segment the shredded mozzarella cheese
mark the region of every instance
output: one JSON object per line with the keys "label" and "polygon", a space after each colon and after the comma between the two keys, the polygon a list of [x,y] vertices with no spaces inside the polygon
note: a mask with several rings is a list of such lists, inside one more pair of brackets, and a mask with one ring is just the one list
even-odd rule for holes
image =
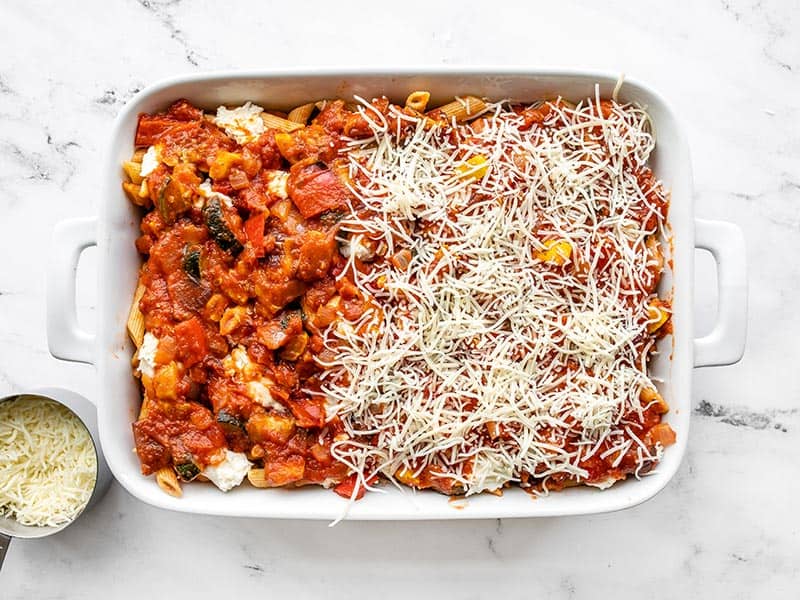
{"label": "shredded mozzarella cheese", "polygon": [[[341,222],[341,232],[383,240],[389,256],[403,248],[412,251],[407,269],[392,268],[387,262],[365,274],[354,268],[344,269],[375,306],[354,323],[340,321],[327,331],[326,346],[334,355],[322,376],[328,412],[341,416],[348,438],[333,444],[333,455],[348,465],[364,485],[378,471],[390,478],[401,469],[430,469],[463,485],[467,495],[497,489],[527,473],[546,483],[554,473],[585,482],[591,479],[581,464],[608,441],[621,458],[633,436],[624,419],[626,414],[642,414],[639,391],[650,384],[645,365],[654,340],[647,333],[647,287],[652,275],[645,240],[659,230],[641,227],[640,211],[657,212],[633,168],[644,167],[654,146],[647,114],[636,106],[615,104],[612,116],[603,116],[598,101],[571,108],[554,104],[549,125],[526,127],[523,117],[501,103],[491,105],[480,126],[451,127],[403,116],[415,129],[403,137],[367,107],[361,109],[374,131],[371,138],[350,140],[347,151],[353,192],[361,206]],[[566,252],[549,264],[542,238],[565,241]],[[657,462],[660,451],[651,454],[641,443],[638,468]],[[481,163],[480,177],[464,177],[464,164]],[[489,427],[504,432],[497,437],[488,435]],[[352,243],[345,256],[359,256]]]}
{"label": "shredded mozzarella cheese", "polygon": [[97,468],[97,461],[93,442],[84,425],[69,409],[52,401],[25,396],[0,403],[0,514],[13,518],[25,526],[58,526],[71,521],[79,514],[89,500],[95,483]]}

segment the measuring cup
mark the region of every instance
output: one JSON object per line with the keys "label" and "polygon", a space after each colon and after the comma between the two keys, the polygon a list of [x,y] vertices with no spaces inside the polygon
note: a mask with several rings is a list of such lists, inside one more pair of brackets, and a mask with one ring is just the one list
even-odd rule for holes
{"label": "measuring cup", "polygon": [[44,400],[51,400],[66,407],[79,418],[90,435],[96,455],[97,472],[93,491],[88,502],[73,520],[57,526],[31,526],[20,524],[13,518],[0,516],[0,569],[12,538],[30,539],[45,537],[59,532],[72,524],[84,513],[100,500],[108,489],[112,476],[101,451],[97,427],[96,409],[86,398],[74,392],[59,388],[43,388],[32,391],[5,397],[0,399],[0,403],[23,397],[28,398],[32,397]]}

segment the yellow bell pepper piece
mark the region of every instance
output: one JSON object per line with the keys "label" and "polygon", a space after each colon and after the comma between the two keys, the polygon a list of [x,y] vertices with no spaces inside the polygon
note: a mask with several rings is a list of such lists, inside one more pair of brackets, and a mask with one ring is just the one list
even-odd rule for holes
{"label": "yellow bell pepper piece", "polygon": [[544,243],[545,249],[536,251],[533,256],[539,260],[560,266],[566,263],[571,258],[572,246],[567,240],[549,240]]}
{"label": "yellow bell pepper piece", "polygon": [[466,160],[463,164],[459,165],[457,168],[463,178],[481,179],[486,173],[488,169],[488,162],[487,158],[481,155],[475,155]]}
{"label": "yellow bell pepper piece", "polygon": [[274,134],[275,143],[282,156],[288,160],[288,157],[293,155],[291,151],[295,144],[294,138],[291,134],[284,132]]}
{"label": "yellow bell pepper piece", "polygon": [[209,174],[213,180],[220,179],[226,177],[229,171],[232,166],[241,162],[242,158],[242,154],[221,150],[216,155],[210,167]]}
{"label": "yellow bell pepper piece", "polygon": [[414,475],[412,471],[402,466],[395,474],[394,476],[397,481],[409,486],[418,486],[420,483],[420,479]]}

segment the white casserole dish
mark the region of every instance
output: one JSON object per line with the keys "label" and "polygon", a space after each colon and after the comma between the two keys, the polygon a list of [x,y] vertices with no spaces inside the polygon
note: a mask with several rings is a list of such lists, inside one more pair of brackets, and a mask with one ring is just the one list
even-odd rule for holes
{"label": "white casserole dish", "polygon": [[[262,490],[244,485],[224,495],[211,485],[185,485],[183,499],[165,495],[152,480],[141,475],[130,428],[141,405],[138,383],[131,375],[130,358],[133,351],[125,326],[141,260],[134,247],[140,215],[121,190],[121,163],[131,155],[138,113],[164,110],[174,99],[185,98],[206,109],[250,100],[267,107],[285,109],[319,98],[386,95],[398,102],[415,89],[431,90],[433,105],[467,94],[526,101],[559,96],[572,100],[593,96],[598,83],[602,97],[610,96],[617,82],[616,74],[552,70],[449,70],[437,69],[394,72],[258,72],[193,75],[163,81],[140,92],[124,107],[114,123],[103,173],[103,199],[99,217],[69,220],[57,225],[48,276],[48,339],[51,353],[58,358],[96,364],[100,396],[98,421],[101,441],[109,466],[119,482],[136,497],[155,506],[192,513],[255,517],[333,519],[340,516],[347,502],[323,488]],[[508,490],[501,498],[486,494],[472,498],[459,510],[436,492],[401,492],[385,485],[386,494],[372,493],[349,508],[348,519],[447,519],[555,516],[606,512],[634,506],[657,494],[675,474],[686,448],[690,423],[692,367],[731,364],[739,360],[744,351],[747,295],[744,240],[739,228],[729,223],[694,220],[690,163],[686,140],[672,111],[658,94],[640,82],[625,80],[618,99],[645,104],[653,120],[657,144],[651,166],[672,192],[669,220],[674,236],[672,273],[667,273],[661,285],[674,287],[674,337],[663,340],[653,373],[664,380],[660,390],[673,409],[665,418],[677,434],[677,443],[667,449],[657,471],[640,480],[630,479],[603,491],[591,488],[573,488],[535,500],[521,489]],[[710,249],[718,265],[719,317],[711,334],[699,339],[693,338],[692,293],[695,247]],[[81,250],[95,244],[99,251],[97,333],[93,336],[79,330],[74,307],[75,270]]]}

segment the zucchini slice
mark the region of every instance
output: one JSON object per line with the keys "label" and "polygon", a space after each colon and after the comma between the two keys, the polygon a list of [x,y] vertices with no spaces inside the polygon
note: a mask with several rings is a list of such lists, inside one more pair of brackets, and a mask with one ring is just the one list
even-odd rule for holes
{"label": "zucchini slice", "polygon": [[209,198],[203,210],[204,220],[213,238],[222,249],[229,252],[235,256],[239,254],[244,248],[230,229],[227,224],[224,217],[221,204],[218,198],[213,197]]}
{"label": "zucchini slice", "polygon": [[231,432],[240,431],[244,431],[244,424],[238,418],[224,410],[220,410],[217,414],[217,421],[223,429]]}
{"label": "zucchini slice", "polygon": [[200,264],[201,252],[199,247],[186,245],[184,249],[182,265],[184,270],[192,281],[197,284],[200,284],[201,280],[201,273]]}
{"label": "zucchini slice", "polygon": [[175,465],[175,470],[181,479],[188,482],[193,480],[195,478],[200,474],[200,470],[198,466],[192,462],[187,462],[181,464]]}

